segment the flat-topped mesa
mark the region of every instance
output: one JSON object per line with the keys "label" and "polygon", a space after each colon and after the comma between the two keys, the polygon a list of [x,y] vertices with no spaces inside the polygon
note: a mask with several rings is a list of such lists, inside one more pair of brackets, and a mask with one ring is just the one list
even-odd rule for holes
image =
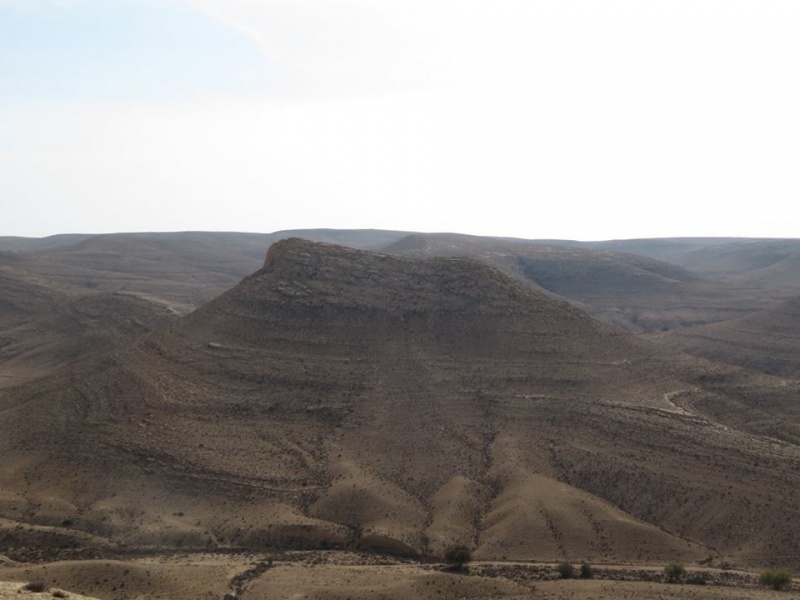
{"label": "flat-topped mesa", "polygon": [[273,243],[269,248],[267,252],[263,268],[267,268],[274,264],[276,261],[280,260],[289,255],[308,254],[309,250],[317,243],[300,238],[286,238]]}
{"label": "flat-topped mesa", "polygon": [[[403,314],[428,311],[435,313],[450,311],[486,314],[519,314],[555,310],[558,319],[567,314],[575,319],[580,312],[563,302],[549,297],[524,285],[493,267],[468,257],[406,257],[354,249],[333,244],[290,238],[275,243],[268,250],[263,269],[254,275],[227,296],[226,301],[245,295],[249,298],[265,300],[271,296],[275,301],[271,304],[262,304],[263,309],[272,311],[288,298],[296,306],[307,304],[378,310],[383,313]],[[580,313],[580,318],[589,319],[585,314]]]}
{"label": "flat-topped mesa", "polygon": [[[335,267],[343,266],[347,263],[363,264],[372,259],[391,259],[408,262],[408,258],[371,251],[361,250],[332,243],[308,240],[304,238],[293,237],[280,240],[269,246],[263,266],[263,270],[283,261],[309,265],[320,265],[326,262]],[[331,273],[335,278],[337,273]]]}

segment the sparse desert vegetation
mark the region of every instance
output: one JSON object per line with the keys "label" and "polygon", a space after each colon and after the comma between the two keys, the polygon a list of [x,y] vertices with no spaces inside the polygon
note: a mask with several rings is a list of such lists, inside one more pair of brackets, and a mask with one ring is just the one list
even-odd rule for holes
{"label": "sparse desert vegetation", "polygon": [[762,585],[770,587],[776,590],[780,590],[791,584],[791,576],[788,572],[776,570],[764,570],[759,575],[758,581]]}
{"label": "sparse desert vegetation", "polygon": [[447,551],[444,558],[450,567],[454,567],[458,571],[463,571],[465,567],[472,559],[472,551],[467,546],[459,545],[451,548]]}
{"label": "sparse desert vegetation", "polygon": [[671,563],[664,568],[664,572],[666,576],[668,582],[673,583],[677,583],[683,581],[686,576],[686,567],[681,563],[675,562]]}
{"label": "sparse desert vegetation", "polygon": [[781,355],[791,357],[791,261],[780,264],[785,284],[746,288],[756,277],[730,263],[725,278],[692,269],[691,253],[712,250],[683,244],[678,265],[652,255],[620,255],[619,249],[393,232],[350,232],[356,246],[385,249],[376,253],[294,239],[280,242],[254,262],[265,236],[205,238],[200,234],[89,236],[0,256],[0,452],[0,577],[7,582],[42,582],[49,596],[83,594],[100,598],[263,598],[303,592],[310,598],[508,597],[671,598],[688,583],[697,598],[733,598],[737,589],[753,598],[773,598],[797,588],[790,575],[800,556],[800,433],[799,382],[755,360],[745,370],[680,354],[671,332],[648,339],[631,334],[666,329],[689,335],[696,323],[716,322],[729,347],[746,354],[781,329]]}
{"label": "sparse desert vegetation", "polygon": [[563,561],[558,564],[557,568],[559,575],[562,579],[571,579],[575,577],[576,571],[574,565],[565,561]]}

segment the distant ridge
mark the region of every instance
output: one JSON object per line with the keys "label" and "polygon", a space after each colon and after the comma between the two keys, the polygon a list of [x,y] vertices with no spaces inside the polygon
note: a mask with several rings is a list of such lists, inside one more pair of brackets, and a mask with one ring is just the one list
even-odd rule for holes
{"label": "distant ridge", "polygon": [[700,323],[722,320],[745,314],[762,305],[763,300],[753,299],[750,295],[728,285],[710,281],[680,266],[640,255],[600,249],[573,242],[547,243],[519,240],[503,240],[451,234],[413,234],[386,248],[388,252],[412,256],[468,256],[495,266],[521,281],[574,303],[607,322],[636,333],[675,329]]}
{"label": "distant ridge", "polygon": [[[309,229],[294,233],[278,232],[271,234],[223,232],[147,232],[92,235],[65,235],[39,239],[15,238],[0,238],[0,264],[17,268],[65,284],[97,291],[141,293],[194,307],[210,300],[236,284],[261,265],[267,248],[274,242],[293,235],[323,241],[333,241],[358,247],[377,248],[402,237],[406,233],[375,230],[341,230]],[[4,247],[14,251],[3,254]]]}
{"label": "distant ridge", "polygon": [[444,233],[423,234],[399,231],[370,230],[305,229],[281,231],[268,234],[225,232],[146,232],[97,235],[69,234],[40,239],[4,238],[0,246],[0,264],[20,269],[65,284],[97,291],[141,293],[193,308],[213,299],[261,266],[267,247],[280,239],[294,237],[398,254],[419,255],[467,256],[492,264],[524,282],[575,304],[607,322],[636,333],[652,333],[738,318],[800,293],[800,257],[798,240],[754,240],[735,238],[677,238],[580,242],[565,240],[529,240]]}
{"label": "distant ridge", "polygon": [[800,379],[800,296],[772,308],[738,319],[656,335],[653,339],[694,355],[716,361],[757,370],[777,376]]}

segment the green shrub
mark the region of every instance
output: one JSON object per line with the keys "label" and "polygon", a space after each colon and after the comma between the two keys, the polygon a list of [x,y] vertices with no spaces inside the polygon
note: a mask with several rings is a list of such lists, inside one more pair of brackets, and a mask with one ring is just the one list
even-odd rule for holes
{"label": "green shrub", "polygon": [[23,585],[23,590],[38,593],[46,592],[48,588],[44,581],[34,581],[27,583],[24,587]]}
{"label": "green shrub", "polygon": [[567,562],[562,562],[558,564],[557,569],[559,574],[562,579],[570,579],[574,577],[575,573],[575,568],[571,563]]}
{"label": "green shrub", "polygon": [[760,573],[758,580],[761,585],[768,586],[776,590],[780,590],[788,585],[791,581],[791,577],[789,573],[783,571],[765,570]]}
{"label": "green shrub", "polygon": [[580,565],[580,577],[583,579],[590,579],[594,577],[594,570],[592,566],[585,562]]}
{"label": "green shrub", "polygon": [[664,572],[667,578],[668,582],[674,583],[682,580],[686,573],[686,570],[683,564],[677,562],[668,564],[664,569]]}
{"label": "green shrub", "polygon": [[703,573],[694,573],[687,578],[686,582],[691,585],[707,585],[707,575]]}
{"label": "green shrub", "polygon": [[462,545],[458,545],[451,548],[446,552],[445,557],[446,562],[460,570],[463,569],[464,565],[472,560],[471,550],[467,547]]}

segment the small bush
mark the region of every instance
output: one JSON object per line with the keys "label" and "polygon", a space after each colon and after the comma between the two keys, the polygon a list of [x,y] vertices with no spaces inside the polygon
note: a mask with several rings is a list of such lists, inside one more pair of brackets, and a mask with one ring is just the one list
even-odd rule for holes
{"label": "small bush", "polygon": [[702,573],[694,573],[689,576],[686,582],[691,585],[707,585],[707,576]]}
{"label": "small bush", "polygon": [[574,577],[575,573],[575,568],[571,563],[567,562],[562,562],[558,564],[557,569],[559,574],[562,579],[570,579]]}
{"label": "small bush", "polygon": [[26,591],[41,593],[47,591],[48,588],[44,581],[34,581],[26,584],[22,589]]}
{"label": "small bush", "polygon": [[472,560],[471,552],[469,548],[463,545],[459,545],[449,549],[445,555],[446,562],[460,570],[464,569],[464,565]]}
{"label": "small bush", "polygon": [[758,580],[761,585],[771,587],[776,590],[780,590],[787,586],[791,581],[791,577],[789,573],[783,571],[765,570],[760,573]]}
{"label": "small bush", "polygon": [[583,579],[590,579],[594,577],[594,569],[590,564],[583,562],[580,567],[580,577]]}
{"label": "small bush", "polygon": [[686,570],[683,564],[675,562],[677,563],[671,563],[664,568],[664,572],[669,582],[673,583],[681,581],[686,574]]}

